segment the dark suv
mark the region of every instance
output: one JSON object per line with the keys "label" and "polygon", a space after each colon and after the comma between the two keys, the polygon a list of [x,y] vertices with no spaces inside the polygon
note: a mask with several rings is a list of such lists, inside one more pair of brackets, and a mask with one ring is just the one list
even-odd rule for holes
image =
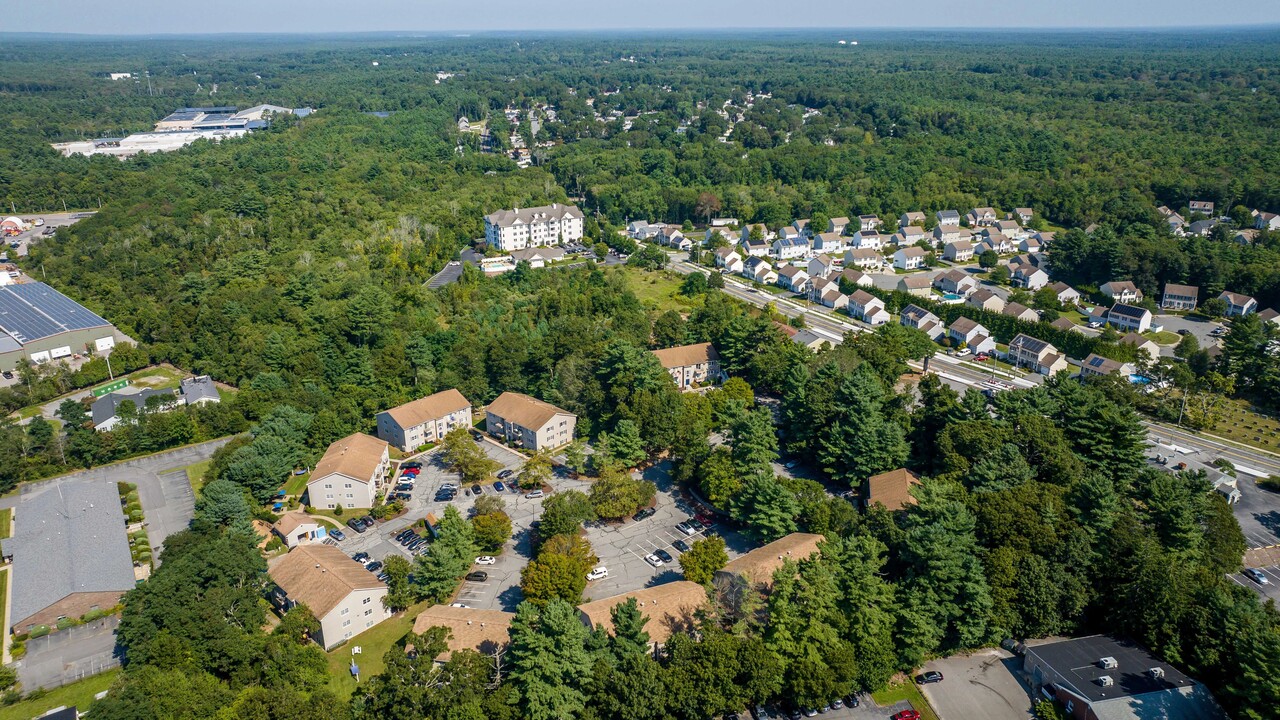
{"label": "dark suv", "polygon": [[644,508],[633,515],[633,520],[638,522],[653,516],[657,511],[653,508]]}

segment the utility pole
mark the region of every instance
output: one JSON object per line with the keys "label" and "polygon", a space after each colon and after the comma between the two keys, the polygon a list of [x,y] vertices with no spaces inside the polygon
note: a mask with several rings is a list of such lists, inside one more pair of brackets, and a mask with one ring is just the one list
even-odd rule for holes
{"label": "utility pole", "polygon": [[110,354],[109,353],[104,356],[106,360],[108,366],[109,374],[109,380],[114,381],[114,377],[110,362],[110,357],[109,359]]}

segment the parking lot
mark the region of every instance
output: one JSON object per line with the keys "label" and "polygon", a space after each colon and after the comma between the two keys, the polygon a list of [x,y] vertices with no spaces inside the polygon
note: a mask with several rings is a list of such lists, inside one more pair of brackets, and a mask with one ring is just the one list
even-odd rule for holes
{"label": "parking lot", "polygon": [[1271,598],[1280,604],[1280,564],[1256,568],[1268,582],[1263,584],[1248,576],[1243,573],[1234,573],[1227,576],[1232,580],[1243,587],[1247,588],[1264,598]]}
{"label": "parking lot", "polygon": [[925,671],[937,670],[945,676],[942,682],[920,685],[922,692],[941,720],[1028,720],[1032,717],[1030,697],[1017,675],[1021,659],[1001,649],[991,649],[964,656],[954,656],[931,661],[924,666]]}
{"label": "parking lot", "polygon": [[1280,495],[1259,487],[1252,476],[1240,472],[1237,487],[1241,494],[1240,501],[1232,506],[1233,513],[1239,523],[1249,549],[1280,545]]}
{"label": "parking lot", "polygon": [[[35,226],[24,232],[12,237],[5,238],[5,246],[3,250],[8,253],[10,258],[27,256],[31,245],[53,234],[47,231],[70,225],[94,213],[68,213],[31,213],[22,215],[23,219],[32,220],[39,218],[44,219],[44,224],[40,226]],[[11,247],[12,243],[18,243],[17,248]]]}

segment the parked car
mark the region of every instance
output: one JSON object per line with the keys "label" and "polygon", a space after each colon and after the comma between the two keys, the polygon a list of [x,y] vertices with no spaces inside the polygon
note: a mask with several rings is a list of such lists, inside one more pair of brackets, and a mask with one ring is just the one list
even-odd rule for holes
{"label": "parked car", "polygon": [[451,603],[450,607],[468,609],[471,607],[462,603]]}
{"label": "parked car", "polygon": [[423,466],[422,462],[412,461],[411,462],[405,463],[401,465],[401,469],[421,469]]}
{"label": "parked car", "polygon": [[505,469],[497,474],[497,477],[504,480],[512,475],[514,471],[510,469]]}
{"label": "parked car", "polygon": [[371,558],[367,552],[358,552],[352,556],[352,559],[363,564]]}
{"label": "parked car", "polygon": [[674,559],[672,555],[664,549],[660,548],[655,550],[654,554],[658,556],[664,563],[671,563]]}
{"label": "parked car", "polygon": [[714,519],[708,514],[704,513],[700,513],[695,516],[695,520],[705,528],[708,528],[714,525]]}
{"label": "parked car", "polygon": [[414,488],[414,484],[405,482],[401,482],[396,484],[395,489],[397,491],[412,491]]}
{"label": "parked car", "polygon": [[690,551],[690,547],[684,540],[678,539],[672,543],[672,546],[682,553]]}
{"label": "parked car", "polygon": [[468,581],[475,582],[482,582],[486,581],[488,577],[487,572],[481,571],[475,571],[467,574],[464,578]]}
{"label": "parked car", "polygon": [[494,565],[496,562],[496,558],[492,556],[480,556],[475,559],[475,565]]}
{"label": "parked car", "polygon": [[383,568],[383,563],[379,561],[373,561],[365,566],[367,570],[375,573]]}
{"label": "parked car", "polygon": [[493,483],[494,489],[499,492],[505,491],[506,487],[503,482],[497,481]]}
{"label": "parked car", "polygon": [[389,497],[389,501],[393,502],[397,501],[408,502],[411,498],[411,493],[402,491],[394,493]]}
{"label": "parked car", "polygon": [[638,522],[654,515],[657,511],[653,508],[644,508],[633,515],[633,520]]}
{"label": "parked car", "polygon": [[420,474],[420,468],[403,468],[401,474],[404,476],[415,477]]}
{"label": "parked car", "polygon": [[1243,574],[1244,574],[1257,583],[1261,585],[1267,585],[1271,583],[1268,578],[1264,573],[1257,569],[1253,568],[1247,568],[1243,570]]}
{"label": "parked car", "polygon": [[378,574],[377,577],[378,581],[387,582],[390,578],[389,574],[385,571]]}
{"label": "parked car", "polygon": [[359,518],[352,518],[345,524],[357,533],[364,533],[367,529],[363,523]]}
{"label": "parked car", "polygon": [[691,536],[699,532],[702,528],[693,523],[687,521],[679,523],[676,528],[686,535]]}
{"label": "parked car", "polygon": [[663,566],[664,562],[660,558],[653,554],[649,554],[644,557],[645,561],[653,567],[657,568]]}
{"label": "parked car", "polygon": [[340,530],[335,528],[328,531],[328,535],[335,540],[342,541],[346,539],[345,533]]}
{"label": "parked car", "polygon": [[920,713],[912,709],[904,710],[897,713],[892,716],[892,720],[920,720]]}
{"label": "parked car", "polygon": [[981,353],[976,355],[974,359],[980,362],[984,362],[991,358],[987,353]]}
{"label": "parked car", "polygon": [[375,521],[373,517],[369,515],[366,515],[359,519],[365,524],[365,528],[370,528],[375,526]]}
{"label": "parked car", "polygon": [[1102,327],[1101,323],[1097,321],[1090,321],[1086,326],[1092,329],[1097,329]]}
{"label": "parked car", "polygon": [[851,694],[843,700],[846,706],[852,708],[860,706],[860,701],[859,697],[855,694]]}
{"label": "parked car", "polygon": [[535,499],[544,497],[544,492],[539,489],[526,493],[524,497],[527,499]]}
{"label": "parked car", "polygon": [[472,495],[478,496],[483,494],[483,487],[479,484],[474,484],[470,490]]}
{"label": "parked car", "polygon": [[938,671],[928,671],[916,677],[916,682],[920,684],[930,684],[940,682],[943,680],[943,674]]}
{"label": "parked car", "polygon": [[591,570],[586,576],[587,581],[593,581],[608,577],[608,571],[606,566],[599,566]]}

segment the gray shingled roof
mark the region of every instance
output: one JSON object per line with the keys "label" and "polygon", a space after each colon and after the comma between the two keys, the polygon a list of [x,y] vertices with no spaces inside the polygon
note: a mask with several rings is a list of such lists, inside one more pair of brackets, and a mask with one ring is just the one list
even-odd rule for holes
{"label": "gray shingled roof", "polygon": [[214,383],[209,376],[198,376],[180,380],[181,393],[187,404],[194,404],[204,400],[220,401],[220,396]]}
{"label": "gray shingled roof", "polygon": [[23,497],[16,510],[16,532],[14,537],[3,542],[5,554],[14,556],[10,622],[16,624],[73,593],[83,592],[126,591],[134,587],[135,579],[118,492],[114,483],[82,480],[54,481]]}
{"label": "gray shingled roof", "polygon": [[119,404],[125,400],[133,401],[140,412],[146,405],[147,398],[154,396],[163,396],[170,399],[174,397],[175,391],[171,389],[160,390],[160,389],[147,388],[137,392],[114,392],[103,396],[94,402],[92,406],[92,419],[95,427],[104,423],[115,417]]}

